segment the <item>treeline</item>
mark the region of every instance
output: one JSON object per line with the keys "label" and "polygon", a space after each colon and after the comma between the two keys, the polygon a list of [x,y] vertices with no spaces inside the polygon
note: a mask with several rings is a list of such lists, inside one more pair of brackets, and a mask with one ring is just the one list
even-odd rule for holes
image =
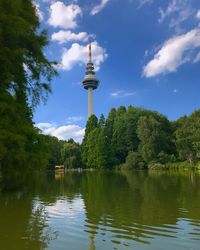
{"label": "treeline", "polygon": [[73,139],[67,140],[69,141],[59,140],[55,137],[44,135],[45,139],[45,142],[48,154],[48,163],[45,167],[50,170],[54,170],[56,165],[64,165],[65,169],[70,169],[74,168],[74,169],[78,168],[82,168],[81,151],[81,147],[79,143],[76,143]]}
{"label": "treeline", "polygon": [[83,165],[87,168],[110,169],[119,166],[124,169],[134,169],[153,168],[171,166],[193,166],[198,165],[198,161],[200,161],[200,110],[196,111],[189,116],[185,116],[173,122],[171,122],[164,116],[160,113],[131,106],[127,109],[122,106],[120,108],[111,110],[106,120],[102,114],[99,121],[95,115],[91,116],[87,123],[86,127],[85,136],[81,145]]}
{"label": "treeline", "polygon": [[90,117],[86,125],[85,135],[82,144],[78,144],[72,140],[64,141],[60,141],[54,137],[46,136],[46,140],[50,159],[48,165],[50,169],[54,169],[55,165],[64,165],[67,169],[78,168],[111,169],[125,169],[166,168],[170,167],[175,168],[195,167],[200,166],[200,110],[196,111],[189,116],[182,117],[176,121],[171,122],[164,116],[157,112],[131,106],[126,108],[122,106],[117,109],[112,108],[106,120],[102,114],[99,120],[95,115]]}

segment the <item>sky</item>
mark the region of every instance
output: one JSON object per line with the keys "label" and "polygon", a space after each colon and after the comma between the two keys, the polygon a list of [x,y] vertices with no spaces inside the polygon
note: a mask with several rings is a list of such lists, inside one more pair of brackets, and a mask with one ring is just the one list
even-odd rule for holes
{"label": "sky", "polygon": [[52,81],[52,93],[45,104],[41,103],[34,112],[34,121],[37,127],[41,129],[43,133],[52,135],[62,139],[72,138],[80,143],[84,134],[84,129],[87,119],[87,92],[81,85],[85,72],[88,53],[88,41],[92,40],[92,54],[97,77],[100,81],[99,88],[94,91],[94,111],[98,118],[102,114],[107,116],[111,108],[123,105],[127,107],[131,105],[158,111],[167,116],[169,120],[174,120],[184,115],[190,114],[195,110],[200,108],[200,0],[71,0],[33,0],[41,23],[41,29],[47,29],[50,43],[44,51],[48,59],[57,61],[59,76]]}

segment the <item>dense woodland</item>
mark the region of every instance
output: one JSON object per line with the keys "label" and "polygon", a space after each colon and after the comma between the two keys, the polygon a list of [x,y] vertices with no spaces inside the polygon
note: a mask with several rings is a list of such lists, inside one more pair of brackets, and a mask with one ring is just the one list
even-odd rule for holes
{"label": "dense woodland", "polygon": [[106,120],[102,114],[99,120],[94,116],[89,119],[86,126],[86,131],[82,146],[81,144],[83,165],[87,167],[99,168],[114,168],[118,166],[124,169],[132,169],[157,168],[171,166],[177,167],[181,166],[185,167],[190,166],[197,166],[200,159],[200,109],[189,116],[185,116],[176,121],[171,122],[164,116],[160,113],[131,106],[127,109],[122,106],[117,109],[112,109],[109,114]]}
{"label": "dense woodland", "polygon": [[48,165],[50,169],[54,169],[55,165],[64,165],[67,169],[78,168],[111,169],[134,169],[180,167],[198,167],[200,159],[200,110],[196,111],[189,116],[185,116],[175,121],[171,122],[164,116],[158,112],[147,110],[141,108],[130,106],[126,109],[123,105],[117,109],[112,108],[106,120],[102,114],[99,120],[95,115],[91,116],[86,124],[85,135],[81,145],[71,139],[67,141],[59,141],[57,138],[43,135],[43,139],[49,152],[49,161]]}
{"label": "dense woodland", "polygon": [[0,121],[0,180],[4,183],[10,183],[13,178],[22,180],[35,171],[48,168],[52,169],[58,164],[63,164],[67,168],[86,168],[111,169],[120,167],[124,169],[138,169],[159,166],[169,163],[175,166],[179,161],[191,166],[197,165],[200,158],[200,109],[189,116],[182,117],[177,121],[171,122],[164,116],[156,112],[134,107],[112,109],[106,120],[102,114],[99,120],[94,115],[87,121],[85,136],[81,145],[72,140],[66,141],[60,141],[56,138],[44,135],[35,127],[32,119],[35,107],[51,92],[50,82],[57,74],[55,68],[56,62],[51,62],[45,57],[44,50],[48,43],[47,32],[40,29],[40,23],[34,6],[31,0],[0,0],[0,7]]}

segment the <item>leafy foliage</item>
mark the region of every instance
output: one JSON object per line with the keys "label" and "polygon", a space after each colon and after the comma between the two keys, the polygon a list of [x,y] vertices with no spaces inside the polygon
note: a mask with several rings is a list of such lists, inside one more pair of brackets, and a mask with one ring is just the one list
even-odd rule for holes
{"label": "leafy foliage", "polygon": [[131,106],[129,106],[127,110],[122,106],[117,109],[112,109],[109,114],[106,120],[101,116],[98,125],[96,116],[91,117],[88,121],[86,128],[86,134],[82,146],[82,157],[87,160],[83,162],[87,168],[112,168],[121,165],[123,169],[139,169],[152,166],[164,166],[166,163],[180,161],[196,162],[200,160],[200,111],[196,111],[190,116],[181,118],[176,122],[171,122],[164,116],[160,113]]}
{"label": "leafy foliage", "polygon": [[[46,141],[44,136],[42,136],[34,126],[32,119],[33,108],[38,104],[40,100],[45,98],[50,89],[50,81],[57,73],[54,66],[54,62],[48,61],[43,52],[44,48],[48,43],[46,31],[39,31],[40,26],[35,7],[31,0],[0,0],[0,64],[0,129],[0,171],[5,184],[14,183],[12,178],[22,180],[30,173],[37,169],[40,169],[47,165],[49,160],[49,155]],[[32,100],[32,107],[30,107],[28,100]]]}

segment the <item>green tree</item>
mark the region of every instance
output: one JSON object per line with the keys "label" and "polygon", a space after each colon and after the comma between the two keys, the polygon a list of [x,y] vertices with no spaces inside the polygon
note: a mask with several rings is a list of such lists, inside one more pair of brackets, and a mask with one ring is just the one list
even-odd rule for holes
{"label": "green tree", "polygon": [[142,157],[138,152],[130,151],[126,159],[126,162],[122,165],[122,169],[125,170],[143,169],[147,166],[146,165]]}
{"label": "green tree", "polygon": [[123,106],[122,106],[117,110],[116,115],[114,122],[113,129],[113,133],[112,138],[111,145],[113,152],[113,156],[115,161],[115,165],[118,165],[124,162],[126,162],[125,161],[128,151],[126,139],[125,133],[126,135],[126,125],[125,121],[126,113],[126,108]]}
{"label": "green tree", "polygon": [[82,161],[84,165],[84,166],[88,166],[88,155],[89,157],[88,149],[89,151],[88,144],[89,144],[88,141],[88,137],[92,131],[98,127],[98,120],[96,116],[94,115],[92,115],[88,120],[86,125],[85,134],[83,140],[81,149]]}
{"label": "green tree", "polygon": [[187,116],[180,118],[177,122],[177,127],[175,132],[177,149],[180,161],[187,161],[191,163],[200,160],[200,110],[194,112],[191,116]]}
{"label": "green tree", "polygon": [[68,140],[70,141],[64,143],[62,148],[61,151],[62,162],[64,163],[65,168],[71,169],[74,168],[82,168],[81,155],[81,151],[80,144],[77,143],[72,140]]}
{"label": "green tree", "polygon": [[164,152],[166,154],[170,154],[172,150],[173,146],[170,140],[170,124],[166,118],[162,116],[155,113],[153,114],[155,115],[144,116],[140,118],[138,123],[137,132],[138,137],[140,140],[139,151],[146,163],[150,163],[152,161],[158,161],[160,152]]}
{"label": "green tree", "polygon": [[36,14],[36,10],[31,0],[17,0],[13,1],[9,0],[2,0],[0,3],[0,62],[0,118],[0,170],[5,183],[11,183],[11,177],[22,180],[29,173],[36,169],[40,169],[47,164],[49,155],[46,153],[47,149],[44,143],[44,137],[39,134],[32,121],[32,108],[28,104],[28,100],[32,100],[33,107],[50,92],[50,81],[56,74],[53,62],[48,61],[43,52],[44,48],[48,43],[46,30],[39,32],[39,21]]}

